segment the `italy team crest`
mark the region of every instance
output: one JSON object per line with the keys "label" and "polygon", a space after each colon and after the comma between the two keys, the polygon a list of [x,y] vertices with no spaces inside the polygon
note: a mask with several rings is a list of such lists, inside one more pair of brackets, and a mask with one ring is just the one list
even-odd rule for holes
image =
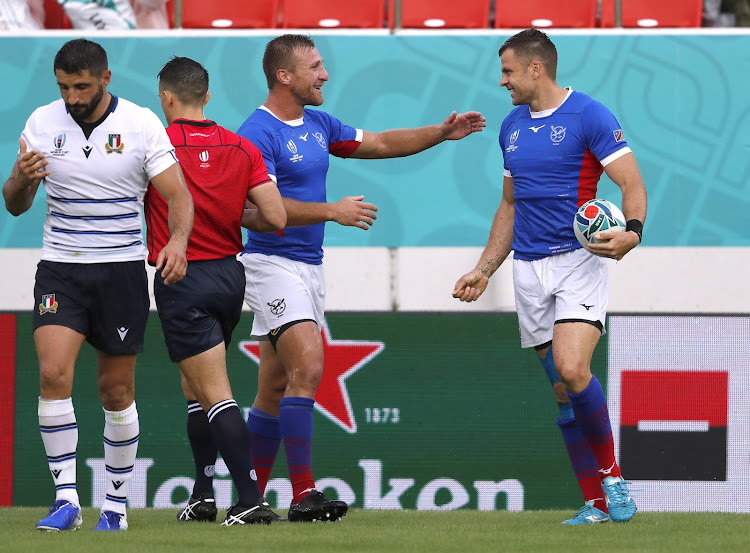
{"label": "italy team crest", "polygon": [[40,316],[48,312],[52,313],[56,313],[58,308],[58,303],[55,298],[55,294],[46,294],[42,296],[42,300],[39,306]]}
{"label": "italy team crest", "polygon": [[108,142],[109,143],[105,144],[105,149],[108,154],[115,152],[122,155],[124,148],[124,143],[122,143],[120,134],[109,134]]}

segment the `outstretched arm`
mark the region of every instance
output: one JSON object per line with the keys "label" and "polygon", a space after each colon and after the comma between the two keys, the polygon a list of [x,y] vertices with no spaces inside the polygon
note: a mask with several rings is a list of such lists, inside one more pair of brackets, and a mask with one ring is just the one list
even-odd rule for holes
{"label": "outstretched arm", "polygon": [[272,180],[248,190],[248,201],[254,207],[246,209],[243,213],[241,225],[245,228],[259,233],[272,232],[285,228],[287,217],[282,198],[276,185]]}
{"label": "outstretched arm", "polygon": [[170,240],[157,256],[156,271],[163,269],[161,274],[167,284],[178,282],[185,276],[187,269],[186,249],[192,229],[194,217],[194,209],[192,197],[188,189],[179,163],[175,163],[151,179],[151,183],[167,202],[168,206],[168,224],[170,232]]}
{"label": "outstretched arm", "polygon": [[354,226],[367,231],[377,218],[378,207],[371,203],[364,202],[364,195],[359,196],[347,196],[335,203],[304,202],[287,198],[283,198],[287,214],[287,226],[296,227],[332,221],[344,226]]}
{"label": "outstretched arm", "polygon": [[3,187],[3,192],[6,208],[13,216],[18,216],[30,209],[41,181],[51,173],[45,168],[48,163],[43,154],[35,150],[27,151],[26,141],[19,139],[20,151],[11,173]]}
{"label": "outstretched arm", "polygon": [[[605,171],[612,181],[620,187],[622,195],[622,209],[627,221],[636,220],[643,224],[646,218],[647,206],[647,195],[644,182],[633,153],[627,153],[605,167]],[[588,245],[587,250],[596,255],[620,260],[631,250],[640,243],[640,236],[635,232],[625,232],[605,231],[596,235],[596,239],[603,241]]]}
{"label": "outstretched arm", "polygon": [[513,226],[515,211],[513,195],[513,177],[504,177],[503,194],[501,203],[495,215],[491,228],[487,244],[475,268],[460,278],[454,287],[453,296],[463,302],[469,302],[477,300],[487,288],[490,278],[505,260],[510,253],[513,236]]}
{"label": "outstretched arm", "polygon": [[408,129],[395,129],[377,133],[364,131],[362,143],[351,156],[355,158],[370,159],[392,158],[413,155],[436,145],[446,140],[459,140],[475,132],[480,132],[486,127],[485,118],[478,112],[472,111],[460,114],[454,111],[440,124]]}

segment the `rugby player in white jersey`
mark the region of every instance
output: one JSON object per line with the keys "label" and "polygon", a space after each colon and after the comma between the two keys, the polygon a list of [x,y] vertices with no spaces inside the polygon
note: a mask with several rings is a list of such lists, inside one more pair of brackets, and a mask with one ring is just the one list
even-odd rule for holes
{"label": "rugby player in white jersey", "polygon": [[75,530],[83,523],[76,485],[77,424],[71,397],[76,359],[85,340],[96,349],[98,388],[105,419],[103,438],[107,479],[105,496],[96,530],[127,530],[126,501],[138,445],[139,425],[134,396],[134,376],[137,353],[142,352],[149,305],[145,260],[147,253],[142,234],[143,199],[149,180],[168,202],[170,239],[158,255],[157,269],[169,284],[183,279],[187,265],[185,252],[193,221],[193,203],[171,143],[159,118],[152,112],[107,92],[111,77],[105,50],[98,44],[81,38],[65,43],[55,57],[54,71],[62,99],[37,109],[28,120],[21,137],[19,156],[2,190],[7,210],[16,217],[30,209],[40,184],[44,183],[47,205],[42,254],[35,279],[34,336],[40,370],[39,427],[57,494],[48,515],[37,524],[37,529],[49,531]]}

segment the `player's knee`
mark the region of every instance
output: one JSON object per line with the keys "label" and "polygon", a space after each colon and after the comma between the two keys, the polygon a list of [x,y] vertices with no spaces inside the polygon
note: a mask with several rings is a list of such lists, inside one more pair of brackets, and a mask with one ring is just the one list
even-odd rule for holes
{"label": "player's knee", "polygon": [[114,384],[100,385],[99,392],[102,405],[106,410],[113,411],[123,410],[132,404],[134,400],[134,391],[131,385],[124,383],[116,383]]}
{"label": "player's knee", "polygon": [[59,395],[59,392],[63,392],[65,388],[72,386],[72,376],[68,368],[61,364],[51,361],[49,362],[40,363],[40,385],[42,396],[47,398]]}
{"label": "player's knee", "polygon": [[320,384],[322,378],[323,368],[322,363],[304,363],[298,367],[294,368],[288,372],[289,376],[289,381],[286,390],[295,392],[292,395],[301,395],[312,396]]}
{"label": "player's knee", "polygon": [[574,362],[557,362],[557,369],[562,382],[568,390],[581,388],[580,387],[582,381],[590,379],[590,370],[586,363],[572,361]]}

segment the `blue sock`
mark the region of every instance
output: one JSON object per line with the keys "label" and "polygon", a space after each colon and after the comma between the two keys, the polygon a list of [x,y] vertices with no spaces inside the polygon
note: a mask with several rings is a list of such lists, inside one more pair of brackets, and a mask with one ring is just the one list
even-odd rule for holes
{"label": "blue sock", "polygon": [[279,420],[288,464],[289,474],[293,489],[293,502],[297,502],[303,498],[308,490],[314,488],[314,481],[312,476],[311,459],[313,431],[313,413],[314,399],[301,397],[286,397],[281,400]]}
{"label": "blue sock", "polygon": [[611,426],[608,412],[606,398],[601,385],[596,376],[592,376],[590,383],[584,390],[578,393],[568,393],[577,422],[583,435],[587,440],[597,460],[601,476],[620,476],[620,471],[614,456],[614,445]]}
{"label": "blue sock", "polygon": [[266,486],[270,477],[281,442],[281,431],[279,417],[272,415],[253,406],[248,416],[247,423],[252,439],[252,458],[258,478],[258,483],[262,494],[264,494]]}
{"label": "blue sock", "polygon": [[[606,512],[606,505],[598,472],[597,460],[586,439],[583,435],[575,419],[572,404],[568,402],[558,403],[559,413],[556,422],[561,432],[567,453],[585,501],[594,500],[596,507]],[[550,382],[553,386],[561,381],[554,365],[553,350],[550,346],[544,359],[540,359]]]}

